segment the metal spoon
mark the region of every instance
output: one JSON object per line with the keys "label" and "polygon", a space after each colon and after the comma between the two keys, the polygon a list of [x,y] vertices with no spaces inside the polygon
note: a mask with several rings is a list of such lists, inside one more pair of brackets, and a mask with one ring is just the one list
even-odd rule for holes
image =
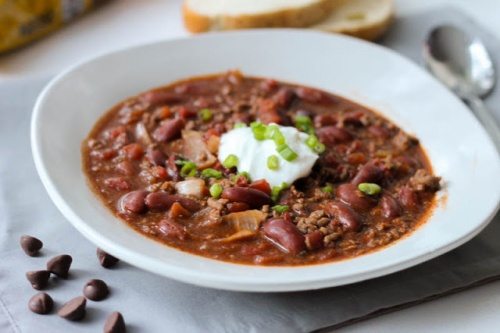
{"label": "metal spoon", "polygon": [[495,69],[486,48],[478,38],[468,36],[465,32],[458,28],[451,26],[440,26],[433,29],[428,36],[424,45],[423,54],[426,65],[430,72],[446,85],[467,103],[489,134],[500,153],[500,130],[495,119],[484,103],[481,98],[491,92],[495,84]]}

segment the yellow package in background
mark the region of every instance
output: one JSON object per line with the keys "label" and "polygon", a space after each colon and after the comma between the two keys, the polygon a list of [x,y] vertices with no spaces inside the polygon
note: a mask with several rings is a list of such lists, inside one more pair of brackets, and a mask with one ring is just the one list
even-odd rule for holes
{"label": "yellow package in background", "polygon": [[86,12],[96,4],[103,0],[0,0],[0,53],[8,51],[28,43],[60,27],[69,21]]}

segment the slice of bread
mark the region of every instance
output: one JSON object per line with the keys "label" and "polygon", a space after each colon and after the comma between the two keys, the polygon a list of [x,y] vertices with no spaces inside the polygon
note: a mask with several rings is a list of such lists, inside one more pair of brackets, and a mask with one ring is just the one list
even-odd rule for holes
{"label": "slice of bread", "polygon": [[183,11],[184,23],[187,29],[192,32],[202,32],[214,30],[225,30],[251,28],[278,27],[306,27],[320,22],[328,17],[334,5],[337,0],[185,0],[183,6]]}
{"label": "slice of bread", "polygon": [[393,20],[394,16],[394,0],[339,0],[343,3],[336,3],[336,7],[324,21],[311,27],[317,29],[326,31],[346,34],[369,40],[375,40],[381,37],[389,27]]}

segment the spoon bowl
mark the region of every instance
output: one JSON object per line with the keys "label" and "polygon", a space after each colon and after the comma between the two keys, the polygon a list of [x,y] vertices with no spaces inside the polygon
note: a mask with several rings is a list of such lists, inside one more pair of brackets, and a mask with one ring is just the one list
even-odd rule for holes
{"label": "spoon bowl", "polygon": [[495,70],[490,57],[484,45],[478,38],[469,36],[464,31],[453,26],[439,26],[431,31],[424,47],[424,59],[429,70],[440,80],[462,98],[467,98],[471,95],[479,97],[483,97],[493,90],[495,83]]}

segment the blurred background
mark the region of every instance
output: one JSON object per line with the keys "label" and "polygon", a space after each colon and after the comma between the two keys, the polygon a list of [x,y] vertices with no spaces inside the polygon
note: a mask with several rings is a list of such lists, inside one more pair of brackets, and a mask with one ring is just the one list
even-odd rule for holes
{"label": "blurred background", "polygon": [[[6,43],[7,31],[13,27],[12,13],[19,9],[14,6],[20,5],[22,9],[42,7],[49,5],[58,6],[62,4],[67,7],[65,20],[69,22],[37,40],[17,50],[0,54],[0,80],[14,79],[29,76],[49,76],[78,61],[119,48],[155,40],[185,36],[190,34],[184,26],[182,15],[182,0],[110,0],[78,17],[72,18],[91,4],[92,0],[0,0],[0,45],[12,43],[12,41]],[[491,32],[500,31],[500,2],[495,0],[395,0],[395,18],[446,5],[452,5],[462,10]],[[35,30],[40,27],[32,24],[29,28]],[[22,14],[19,19],[27,19]]]}

